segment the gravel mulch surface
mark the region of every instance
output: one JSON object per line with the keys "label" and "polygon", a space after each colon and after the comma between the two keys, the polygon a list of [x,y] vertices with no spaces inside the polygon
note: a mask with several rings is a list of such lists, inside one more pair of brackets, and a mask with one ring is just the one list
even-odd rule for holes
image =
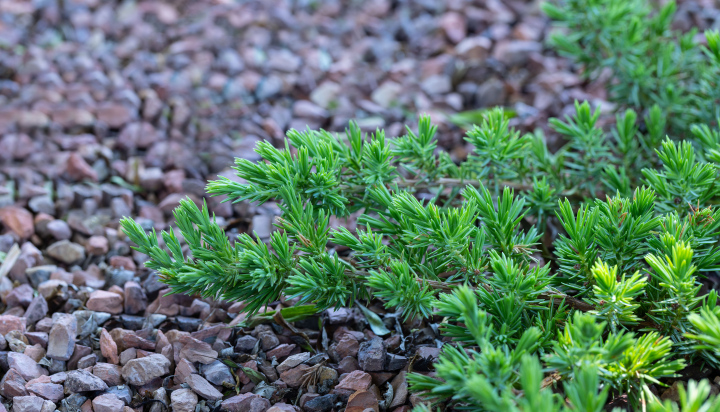
{"label": "gravel mulch surface", "polygon": [[[407,372],[430,373],[442,342],[431,322],[402,323],[376,304],[369,309],[381,315],[392,333],[378,338],[357,308],[329,311],[283,328],[282,321],[236,326],[246,320],[241,302],[222,302],[181,295],[164,296],[168,290],[117,230],[120,216],[136,216],[145,228],[166,229],[172,224],[172,209],[185,197],[201,202],[205,181],[220,174],[230,176],[233,158],[258,159],[252,148],[262,139],[281,144],[285,129],[312,127],[341,132],[352,118],[369,132],[383,126],[391,137],[398,135],[422,113],[431,113],[440,130],[440,144],[459,160],[468,155],[462,130],[448,120],[452,113],[500,104],[518,111],[512,123],[525,131],[546,126],[547,118],[572,111],[573,100],[589,100],[612,112],[602,82],[585,82],[571,64],[546,49],[549,25],[535,1],[252,1],[202,0],[196,1],[0,0],[0,251],[6,254],[0,272],[0,409],[19,412],[216,411],[390,411],[407,412],[420,400],[408,393]],[[206,199],[230,236],[251,230],[267,239],[278,206],[222,203],[218,197]],[[682,2],[678,25],[711,27],[719,21],[711,2]],[[292,307],[293,301],[274,302],[268,310]]]}

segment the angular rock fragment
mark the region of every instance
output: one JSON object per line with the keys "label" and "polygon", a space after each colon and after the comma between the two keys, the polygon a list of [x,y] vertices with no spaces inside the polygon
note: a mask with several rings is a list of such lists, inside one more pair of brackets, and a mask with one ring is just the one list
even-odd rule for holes
{"label": "angular rock fragment", "polygon": [[0,381],[0,395],[11,399],[15,397],[27,395],[27,391],[25,386],[27,382],[17,370],[13,369],[9,369],[4,375]]}
{"label": "angular rock fragment", "polygon": [[244,393],[224,400],[221,405],[221,410],[231,412],[265,411],[270,408],[270,402],[266,399],[256,394],[250,393]]}
{"label": "angular rock fragment", "polygon": [[77,243],[74,243],[67,240],[61,240],[54,243],[48,247],[46,251],[47,255],[56,260],[69,265],[72,264],[77,263],[85,259],[85,249]]}
{"label": "angular rock fragment", "polygon": [[40,366],[37,362],[25,354],[20,353],[10,352],[8,355],[8,366],[14,369],[20,373],[27,382],[43,375],[48,375],[48,371]]}
{"label": "angular rock fragment", "polygon": [[190,389],[185,388],[181,388],[172,392],[171,397],[171,404],[173,411],[178,412],[194,412],[196,406],[198,402],[198,396]]}
{"label": "angular rock fragment", "polygon": [[92,391],[99,391],[106,390],[108,387],[106,383],[86,370],[74,370],[67,373],[67,377],[64,383],[65,392],[69,394],[74,393],[80,393]]}
{"label": "angular rock fragment", "polygon": [[55,403],[59,402],[64,396],[63,386],[59,384],[50,382],[29,382],[26,384],[26,388],[30,394],[33,394]]}
{"label": "angular rock fragment", "polygon": [[119,362],[118,350],[117,345],[112,338],[108,332],[104,329],[102,329],[100,335],[100,346],[102,355],[107,359],[109,363],[114,364],[118,364]]}
{"label": "angular rock fragment", "polygon": [[122,368],[118,365],[106,363],[101,362],[94,365],[92,371],[93,375],[97,376],[99,378],[109,386],[115,386],[123,384],[122,372]]}
{"label": "angular rock fragment", "polygon": [[116,395],[112,394],[105,394],[97,397],[93,399],[92,404],[94,412],[119,412],[124,406],[124,402],[117,397]]}
{"label": "angular rock fragment", "polygon": [[206,379],[201,376],[197,374],[192,374],[186,378],[185,382],[189,385],[191,389],[201,397],[208,400],[213,401],[223,398],[222,394],[209,383]]}
{"label": "angular rock fragment", "polygon": [[13,398],[13,412],[53,412],[55,409],[55,404],[52,402],[36,396],[18,396]]}
{"label": "angular rock fragment", "polygon": [[358,361],[361,368],[366,371],[382,371],[385,361],[386,350],[381,339],[376,337],[369,341],[359,344]]}
{"label": "angular rock fragment", "polygon": [[62,313],[55,313],[53,316],[53,325],[50,331],[47,355],[50,358],[62,361],[69,360],[73,352],[75,344],[75,340],[77,333],[77,323],[76,319],[73,315]]}
{"label": "angular rock fragment", "polygon": [[151,354],[148,356],[128,361],[126,365],[122,367],[122,376],[127,382],[133,385],[140,386],[145,384],[156,378],[169,374],[170,361],[164,356],[160,354]]}
{"label": "angular rock fragment", "polygon": [[123,305],[124,297],[116,293],[100,290],[98,290],[91,293],[87,302],[86,303],[87,308],[94,311],[105,312],[116,315],[123,312]]}

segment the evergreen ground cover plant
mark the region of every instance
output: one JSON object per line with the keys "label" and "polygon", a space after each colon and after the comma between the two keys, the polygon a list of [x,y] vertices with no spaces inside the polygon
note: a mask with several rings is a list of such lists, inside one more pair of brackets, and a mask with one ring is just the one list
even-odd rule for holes
{"label": "evergreen ground cover plant", "polygon": [[[229,239],[207,210],[186,199],[175,211],[178,232],[147,232],[131,219],[123,219],[122,228],[174,292],[247,302],[246,311],[255,313],[284,294],[317,311],[378,299],[403,318],[442,316],[441,334],[451,339],[434,366],[435,374],[410,374],[411,390],[422,393],[428,404],[417,410],[532,411],[601,411],[611,399],[625,394],[632,410],[669,411],[720,411],[720,398],[712,395],[709,381],[689,381],[677,404],[657,399],[657,390],[691,366],[720,369],[720,310],[717,293],[702,285],[706,276],[720,269],[720,212],[714,205],[719,201],[720,133],[716,123],[720,34],[706,32],[706,47],[693,44],[693,35],[678,35],[669,29],[674,4],[653,11],[645,1],[571,0],[544,8],[569,31],[554,40],[560,51],[573,57],[590,75],[605,67],[613,70],[612,95],[623,107],[608,131],[598,127],[599,110],[578,101],[574,116],[549,121],[552,129],[568,141],[556,154],[549,151],[540,132],[524,134],[514,130],[502,109],[494,109],[465,135],[475,151],[459,164],[436,145],[437,128],[424,116],[401,137],[387,137],[381,129],[367,136],[353,122],[341,136],[320,130],[289,131],[283,149],[262,141],[255,149],[263,161],[237,160],[235,170],[243,183],[224,178],[208,183],[208,192],[234,201],[277,202],[282,211],[268,244],[248,233]],[[331,228],[330,217],[356,219],[357,229]],[[667,64],[679,57],[681,65]]]}

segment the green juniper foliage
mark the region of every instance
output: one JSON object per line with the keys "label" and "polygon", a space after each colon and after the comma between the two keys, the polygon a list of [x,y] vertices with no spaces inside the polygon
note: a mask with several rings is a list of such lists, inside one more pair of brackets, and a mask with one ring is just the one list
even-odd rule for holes
{"label": "green juniper foliage", "polygon": [[[402,318],[442,318],[441,333],[449,340],[435,364],[435,374],[410,373],[411,389],[428,401],[417,410],[601,411],[612,398],[625,394],[633,408],[654,411],[720,411],[720,398],[711,395],[708,381],[691,382],[680,393],[680,403],[661,402],[650,389],[669,384],[688,365],[720,369],[720,312],[715,291],[707,293],[700,282],[720,269],[720,228],[719,193],[720,133],[715,122],[718,69],[720,65],[720,35],[706,32],[707,46],[697,47],[691,35],[679,35],[669,30],[674,4],[654,11],[642,0],[569,0],[544,6],[547,13],[566,27],[566,35],[553,39],[559,50],[584,65],[589,76],[605,68],[612,68],[611,96],[624,107],[607,130],[599,127],[600,110],[577,101],[575,115],[550,121],[550,127],[568,141],[556,154],[548,150],[541,132],[523,134],[513,129],[505,111],[495,108],[467,132],[466,141],[475,148],[466,159],[457,163],[437,147],[437,129],[426,116],[399,138],[380,131],[367,135],[353,122],[342,135],[316,130],[289,131],[283,149],[262,141],[256,149],[262,161],[236,160],[237,181],[221,178],[207,184],[210,195],[227,197],[228,201],[277,202],[281,211],[267,244],[247,232],[230,240],[204,206],[185,200],[175,211],[177,232],[148,233],[130,218],[122,219],[123,231],[150,260],[146,263],[176,292],[244,302],[251,315],[285,295],[318,311],[377,299]],[[332,227],[333,218],[348,219],[348,227]]]}
{"label": "green juniper foliage", "polygon": [[[654,11],[654,2],[646,0],[561,0],[544,3],[543,10],[562,27],[562,32],[552,36],[551,42],[560,54],[570,57],[583,66],[588,77],[595,77],[605,70],[609,70],[615,78],[609,85],[609,93],[614,100],[622,105],[642,110],[658,107],[655,116],[660,115],[667,119],[668,125],[673,132],[689,135],[690,127],[693,123],[708,124],[717,120],[719,113],[720,90],[717,86],[720,79],[720,35],[716,32],[706,32],[707,45],[701,47],[696,44],[696,29],[682,34],[672,30],[671,25],[676,6],[672,0],[659,9]],[[640,139],[635,144],[647,151],[656,149],[664,133],[657,129]]]}
{"label": "green juniper foliage", "polygon": [[[718,234],[719,217],[711,206],[678,205],[657,194],[667,190],[686,199],[711,201],[686,184],[701,169],[716,166],[711,160],[701,167],[681,143],[666,141],[658,152],[661,167],[683,163],[696,165],[676,168],[673,177],[648,168],[646,184],[625,196],[620,191],[597,200],[591,195],[607,189],[601,177],[561,172],[567,183],[582,183],[586,189],[548,188],[547,174],[539,181],[548,152],[517,145],[520,139],[504,120],[500,125],[488,121],[471,132],[524,151],[527,168],[535,173],[532,182],[493,166],[480,149],[458,166],[435,152],[434,129],[427,118],[421,118],[419,132],[388,140],[381,131],[366,137],[352,123],[344,137],[321,131],[290,132],[284,151],[260,143],[257,151],[265,160],[256,164],[238,159],[237,172],[247,183],[220,180],[209,183],[208,192],[235,200],[278,201],[282,211],[268,245],[246,233],[231,242],[206,209],[184,200],[175,212],[179,232],[147,233],[131,219],[121,221],[125,232],[174,291],[247,302],[246,310],[254,313],[283,294],[315,306],[317,311],[375,298],[406,318],[440,316],[445,319],[440,331],[455,343],[446,346],[436,366],[437,378],[413,373],[409,378],[413,390],[426,393],[429,401],[481,410],[524,410],[533,406],[551,410],[598,410],[608,397],[626,393],[633,404],[655,402],[645,389],[649,384],[661,384],[691,362],[719,367],[720,340],[712,326],[719,322],[715,294],[701,297],[699,279],[720,265]],[[330,216],[344,217],[360,211],[356,230],[330,227]],[[552,244],[543,244],[540,231],[550,222],[563,231]],[[584,134],[607,135],[594,126]],[[182,242],[188,245],[189,254],[183,255]],[[504,118],[500,109],[489,115]],[[548,387],[565,394],[567,402]],[[323,182],[321,191],[310,182]],[[589,105],[577,104],[581,112]]]}

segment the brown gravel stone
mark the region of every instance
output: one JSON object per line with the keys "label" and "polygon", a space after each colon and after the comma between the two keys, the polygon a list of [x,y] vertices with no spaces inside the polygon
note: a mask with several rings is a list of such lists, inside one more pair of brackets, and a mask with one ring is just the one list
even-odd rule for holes
{"label": "brown gravel stone", "polygon": [[392,380],[391,385],[393,389],[394,396],[392,401],[390,405],[391,408],[398,407],[402,405],[407,401],[408,393],[408,385],[405,371],[402,371]]}
{"label": "brown gravel stone", "polygon": [[302,382],[302,378],[307,372],[311,367],[307,365],[301,364],[293,368],[285,371],[281,373],[280,378],[285,383],[292,388],[296,388],[300,386]]}
{"label": "brown gravel stone", "polygon": [[28,381],[37,378],[42,375],[48,375],[48,371],[42,367],[34,360],[25,354],[21,353],[9,352],[7,358],[9,367],[18,371],[26,381]]}
{"label": "brown gravel stone", "polygon": [[25,385],[28,392],[35,395],[43,398],[52,402],[57,403],[64,397],[63,386],[59,384],[48,382],[29,382]]}
{"label": "brown gravel stone", "polygon": [[133,331],[117,328],[110,331],[110,334],[117,346],[119,351],[123,351],[128,348],[135,348],[150,351],[154,351],[156,346],[154,342],[139,336]]}
{"label": "brown gravel stone", "polygon": [[[50,376],[50,382],[53,383],[60,384],[64,383],[67,377],[67,373],[65,372],[57,372]],[[43,379],[42,377],[38,379]]]}
{"label": "brown gravel stone", "polygon": [[52,319],[47,317],[45,317],[37,322],[35,326],[35,330],[39,332],[44,332],[49,333],[51,330],[53,323]]}
{"label": "brown gravel stone", "polygon": [[270,359],[274,357],[279,360],[283,360],[285,358],[296,348],[296,344],[282,344],[267,352],[266,351],[266,356]]}
{"label": "brown gravel stone", "polygon": [[[251,369],[255,371],[258,371],[258,365],[256,361],[255,360],[251,360],[249,361],[241,364],[242,367]],[[237,374],[241,384],[249,384],[251,381],[250,377],[242,371]]]}
{"label": "brown gravel stone", "polygon": [[179,353],[180,357],[188,360],[191,362],[199,362],[205,364],[213,363],[218,357],[218,353],[210,347],[208,343],[195,339],[189,336],[184,336],[179,339],[180,343],[184,345]]}
{"label": "brown gravel stone", "polygon": [[137,356],[137,349],[133,348],[128,348],[120,353],[120,365],[123,366],[129,361],[136,358]]}
{"label": "brown gravel stone", "polygon": [[94,412],[117,412],[124,407],[124,403],[114,394],[103,394],[93,399],[92,404]]}
{"label": "brown gravel stone", "polygon": [[171,345],[170,344],[169,340],[167,337],[161,330],[157,330],[156,339],[156,347],[155,349],[156,353],[161,353],[164,348]]}
{"label": "brown gravel stone", "polygon": [[362,332],[350,330],[344,325],[337,328],[333,334],[333,340],[340,342],[344,335],[348,334],[355,338],[356,340],[360,341],[365,339],[365,335]]}
{"label": "brown gravel stone", "polygon": [[475,64],[484,63],[492,46],[492,42],[489,38],[482,36],[477,36],[475,37],[470,37],[463,40],[456,46],[455,51],[461,58],[470,60]]}
{"label": "brown gravel stone", "polygon": [[47,348],[48,336],[47,332],[25,332],[25,336],[28,340],[31,345],[36,345],[42,348]]}
{"label": "brown gravel stone", "polygon": [[339,362],[337,371],[342,374],[345,373],[349,373],[356,370],[360,370],[358,362],[356,358],[348,356],[344,358]]}
{"label": "brown gravel stone", "polygon": [[347,375],[340,381],[336,387],[336,389],[346,389],[350,390],[357,391],[367,390],[372,383],[372,377],[367,373],[359,370],[351,372]]}
{"label": "brown gravel stone", "polygon": [[262,330],[264,331],[258,333],[258,339],[260,340],[262,349],[266,351],[272,350],[280,344],[279,340],[275,334],[271,331],[267,330]]}
{"label": "brown gravel stone", "polygon": [[69,226],[65,221],[59,220],[54,220],[46,224],[46,228],[49,234],[56,240],[68,240],[72,236],[72,232]]}
{"label": "brown gravel stone", "polygon": [[378,401],[375,394],[370,391],[358,391],[350,395],[345,412],[365,412],[369,409],[375,412],[379,412],[379,408]]}
{"label": "brown gravel stone", "polygon": [[176,366],[175,370],[175,374],[174,378],[176,383],[179,384],[185,383],[186,379],[193,373],[197,373],[197,369],[195,367],[191,362],[186,359],[180,359]]}
{"label": "brown gravel stone", "polygon": [[263,398],[256,394],[250,393],[244,393],[224,400],[221,405],[221,410],[231,412],[256,412],[265,411],[270,408],[270,403],[267,399]]}
{"label": "brown gravel stone", "polygon": [[676,381],[668,388],[664,390],[660,396],[661,400],[669,400],[675,402],[679,402],[680,398],[679,391],[679,386],[682,386],[682,382]]}
{"label": "brown gravel stone", "polygon": [[100,334],[100,347],[102,355],[107,359],[109,363],[117,365],[119,361],[117,346],[116,344],[108,332],[103,328]]}
{"label": "brown gravel stone", "polygon": [[350,335],[346,334],[341,339],[338,343],[335,349],[340,360],[346,357],[353,357],[357,356],[359,348],[359,343],[357,339]]}
{"label": "brown gravel stone", "polygon": [[137,270],[135,263],[132,259],[126,256],[112,256],[109,261],[111,267],[122,268],[133,272]]}
{"label": "brown gravel stone", "polygon": [[168,289],[163,289],[159,291],[157,299],[150,304],[147,309],[147,313],[154,314],[152,313],[162,314],[168,316],[174,316],[178,315],[181,306],[185,306],[192,302],[192,299],[188,300],[186,296],[175,294],[167,295],[172,290]]}
{"label": "brown gravel stone", "polygon": [[121,385],[123,381],[121,373],[122,373],[122,368],[119,366],[114,364],[104,363],[101,362],[94,365],[92,371],[93,375],[98,377],[109,386],[114,386]]}
{"label": "brown gravel stone", "polygon": [[370,374],[372,378],[372,383],[376,386],[381,386],[392,379],[395,375],[394,373],[390,372],[370,372]]}
{"label": "brown gravel stone", "polygon": [[505,40],[497,43],[492,54],[497,60],[510,66],[520,66],[526,63],[532,53],[538,53],[542,50],[542,46],[539,42],[518,40]]}
{"label": "brown gravel stone", "polygon": [[0,381],[0,395],[11,399],[18,396],[27,396],[26,381],[18,371],[14,369],[9,369],[5,374]]}
{"label": "brown gravel stone", "polygon": [[96,256],[99,255],[103,255],[107,253],[109,249],[108,242],[107,238],[103,236],[91,236],[87,241],[85,247],[88,254]]}
{"label": "brown gravel stone", "polygon": [[102,105],[97,108],[95,113],[98,119],[112,128],[119,128],[130,122],[135,117],[131,109],[125,106],[117,104],[108,103]]}
{"label": "brown gravel stone", "polygon": [[71,357],[67,362],[67,368],[70,370],[77,369],[79,361],[84,357],[93,353],[92,348],[82,345],[76,343]]}
{"label": "brown gravel stone", "polygon": [[97,173],[83,158],[79,153],[74,152],[69,155],[66,167],[66,171],[71,178],[78,181],[86,180],[97,181],[98,177]]}
{"label": "brown gravel stone", "polygon": [[23,353],[30,358],[36,362],[40,362],[44,357],[46,353],[45,349],[39,344],[35,344],[33,345],[28,345],[25,349]]}
{"label": "brown gravel stone", "polygon": [[123,304],[124,298],[116,293],[100,290],[98,290],[91,293],[87,302],[86,305],[88,309],[101,312],[105,312],[113,314],[119,314],[123,312]]}
{"label": "brown gravel stone", "polygon": [[249,335],[245,335],[238,338],[236,343],[235,350],[238,352],[251,353],[258,341],[255,337]]}
{"label": "brown gravel stone", "polygon": [[29,239],[35,232],[33,218],[32,214],[28,211],[26,209],[14,206],[7,206],[0,209],[0,219],[4,226],[16,234],[22,239]]}
{"label": "brown gravel stone", "polygon": [[86,110],[68,107],[63,107],[50,114],[53,122],[57,123],[61,126],[66,128],[81,127],[87,127],[93,125],[93,114]]}
{"label": "brown gravel stone", "polygon": [[193,391],[203,398],[212,401],[222,399],[223,395],[209,383],[206,379],[201,376],[197,374],[192,374],[186,378],[185,381],[190,387]]}
{"label": "brown gravel stone", "polygon": [[308,403],[322,396],[317,393],[308,393],[310,392],[302,394],[298,403],[303,409],[307,411],[308,410],[312,408],[308,408]]}
{"label": "brown gravel stone", "polygon": [[8,315],[0,315],[0,334],[5,335],[11,331],[16,330],[23,332],[26,330],[26,326],[25,319],[19,317]]}

